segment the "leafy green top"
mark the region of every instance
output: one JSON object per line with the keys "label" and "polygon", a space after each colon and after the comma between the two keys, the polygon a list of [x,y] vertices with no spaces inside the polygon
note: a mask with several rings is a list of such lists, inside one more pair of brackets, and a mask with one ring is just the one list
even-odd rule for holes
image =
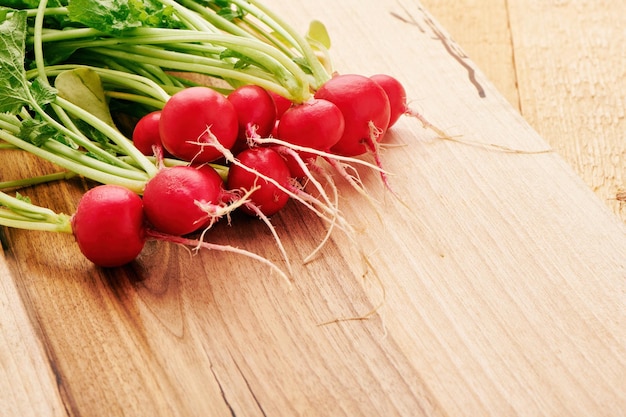
{"label": "leafy green top", "polygon": [[25,11],[16,11],[11,13],[6,9],[0,9],[0,56],[0,112],[16,113],[25,105],[30,105],[34,101],[42,105],[52,102],[55,97],[55,91],[38,79],[31,83],[26,79],[24,66],[25,58],[25,42],[27,27],[27,15]]}
{"label": "leafy green top", "polygon": [[117,36],[123,35],[125,31],[139,27],[179,28],[183,25],[174,16],[174,10],[173,6],[167,6],[158,1],[150,0],[70,0],[68,7],[71,20],[105,33]]}

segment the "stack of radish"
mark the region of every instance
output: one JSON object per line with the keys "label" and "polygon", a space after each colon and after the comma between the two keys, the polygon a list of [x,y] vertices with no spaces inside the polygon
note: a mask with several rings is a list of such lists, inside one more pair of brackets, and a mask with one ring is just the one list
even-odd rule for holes
{"label": "stack of radish", "polygon": [[[53,12],[42,2],[38,10],[29,14],[19,10],[11,11],[0,28],[7,39],[23,29],[23,58],[30,56],[28,45],[33,45],[35,71],[23,71],[24,100],[11,106],[11,115],[1,121],[0,139],[101,184],[85,192],[74,215],[42,218],[23,209],[24,201],[6,196],[0,200],[0,224],[15,227],[46,229],[41,224],[63,224],[53,230],[73,233],[84,256],[103,268],[123,265],[135,259],[141,252],[147,239],[160,239],[193,246],[232,251],[256,258],[251,252],[213,245],[204,241],[205,233],[214,223],[236,209],[260,218],[272,227],[269,219],[293,199],[324,219],[349,231],[351,227],[341,217],[335,200],[327,194],[327,186],[335,190],[330,176],[322,167],[331,167],[353,186],[362,190],[361,184],[345,168],[357,163],[378,170],[385,179],[377,149],[386,132],[407,110],[405,88],[393,77],[380,74],[369,77],[355,74],[335,75],[326,63],[328,42],[324,28],[316,21],[306,39],[257,1],[209,2],[206,8],[191,1],[162,1],[162,10],[174,10],[166,24],[159,20],[154,27],[134,27],[103,33],[102,22],[94,22],[76,11],[80,7],[93,10],[106,6],[98,0],[69,0],[67,10],[69,17],[95,31],[89,36],[76,32],[76,23],[71,27],[43,27],[47,13],[60,14],[58,7]],[[104,116],[94,114],[71,94],[61,81],[70,80],[79,72],[82,81],[87,74],[95,80],[114,113],[134,109],[130,117],[137,121],[127,139]],[[64,147],[56,137],[36,143],[21,134],[23,126],[41,123],[56,130],[70,145]],[[69,50],[66,63],[47,64],[45,50]],[[36,85],[50,86],[44,103],[31,93]],[[198,73],[221,82],[211,86],[193,81]],[[46,103],[55,103],[62,112],[51,118]],[[89,130],[69,124],[69,120],[78,118],[90,126]],[[316,198],[303,187],[304,182],[315,189]],[[157,60],[156,48],[171,61]],[[85,157],[103,151],[93,162]],[[134,51],[133,59],[125,55],[127,49]],[[121,69],[109,67],[113,59]],[[30,204],[34,214],[40,209]]]}

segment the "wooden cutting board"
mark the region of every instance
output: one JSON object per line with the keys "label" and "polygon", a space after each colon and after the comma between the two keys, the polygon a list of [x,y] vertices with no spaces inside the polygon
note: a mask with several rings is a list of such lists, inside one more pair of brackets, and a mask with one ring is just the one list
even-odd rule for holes
{"label": "wooden cutting board", "polygon": [[[459,141],[442,141],[414,120],[404,118],[394,127],[382,157],[403,205],[381,186],[376,174],[361,171],[379,211],[338,179],[342,211],[358,230],[357,245],[338,229],[318,257],[304,266],[300,262],[324,236],[326,225],[295,203],[273,220],[296,269],[289,285],[261,264],[239,257],[205,251],[193,256],[186,249],[152,242],[138,262],[126,268],[102,271],[82,259],[70,236],[3,229],[0,235],[4,257],[0,259],[0,415],[15,416],[462,416],[546,415],[559,416],[619,416],[626,410],[626,228],[565,160],[520,115],[418,2],[404,0],[396,2],[308,0],[296,3],[270,0],[266,3],[300,28],[313,19],[323,20],[331,34],[336,68],[339,72],[391,73],[404,82],[413,106]],[[240,245],[280,263],[280,256],[266,228],[251,219],[235,217],[231,226],[221,224],[207,237],[210,241]],[[73,181],[25,190],[32,200],[60,211],[73,212],[85,184]],[[18,168],[18,155],[2,152],[2,179],[48,170],[52,167],[31,158]]]}

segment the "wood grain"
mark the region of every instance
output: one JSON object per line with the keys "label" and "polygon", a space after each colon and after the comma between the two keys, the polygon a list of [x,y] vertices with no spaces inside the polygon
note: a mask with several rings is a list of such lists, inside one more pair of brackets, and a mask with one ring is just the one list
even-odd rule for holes
{"label": "wood grain", "polygon": [[[319,256],[306,266],[299,263],[324,235],[326,225],[295,203],[273,219],[296,269],[290,284],[263,266],[244,258],[206,251],[195,254],[164,242],[151,242],[138,261],[128,267],[109,270],[96,269],[81,257],[70,236],[3,229],[5,258],[1,258],[0,333],[14,348],[0,350],[0,399],[9,403],[9,415],[136,416],[622,416],[626,407],[626,262],[626,227],[556,151],[529,124],[418,2],[403,0],[399,2],[309,0],[296,3],[270,0],[266,2],[300,28],[313,18],[323,20],[331,33],[336,67],[341,72],[392,73],[404,82],[414,107],[452,135],[470,143],[495,144],[522,152],[509,152],[439,139],[413,119],[402,119],[392,131],[383,156],[402,204],[381,186],[376,173],[360,170],[381,213],[338,179],[342,210],[358,230],[357,245],[338,230]],[[266,227],[252,219],[235,215],[232,225],[220,224],[207,238],[216,242],[242,246],[280,263],[280,256]],[[74,180],[23,190],[35,201],[69,213],[73,210],[86,184]],[[0,152],[3,177],[22,175],[15,156]],[[51,168],[30,158],[28,165],[35,171]]]}
{"label": "wood grain", "polygon": [[623,63],[626,57],[624,25],[626,3],[587,1],[508,1],[494,0],[472,1],[424,0],[423,4],[449,31],[452,37],[509,101],[518,108],[524,117],[576,171],[617,216],[626,221],[625,204],[616,197],[626,189],[624,158],[626,147],[624,139],[626,106],[622,92],[626,90],[626,77]]}
{"label": "wood grain", "polygon": [[41,342],[40,336],[34,327],[23,300],[4,261],[0,263],[0,347],[0,400],[3,415],[31,417],[44,416],[61,416],[65,415],[62,401],[57,390],[54,372]]}
{"label": "wood grain", "polygon": [[[505,98],[516,108],[520,111],[520,101],[515,56],[518,52],[513,44],[510,24],[511,12],[507,0],[425,0],[421,3],[434,17],[456,43],[463,54],[469,58],[478,67]],[[523,18],[526,14],[521,10],[522,16],[517,18]]]}

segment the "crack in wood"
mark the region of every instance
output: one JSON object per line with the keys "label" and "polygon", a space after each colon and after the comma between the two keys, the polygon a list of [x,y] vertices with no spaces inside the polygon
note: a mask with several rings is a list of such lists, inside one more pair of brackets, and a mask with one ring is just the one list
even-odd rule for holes
{"label": "crack in wood", "polygon": [[212,365],[211,363],[210,370],[218,386],[220,393],[221,396],[224,401],[224,402],[230,411],[232,417],[236,417],[236,413],[233,408],[228,399],[221,383]]}
{"label": "crack in wood", "polygon": [[[484,98],[487,96],[484,88],[477,79],[475,69],[467,62],[468,56],[459,51],[458,47],[453,47],[453,41],[443,34],[436,24],[424,9],[420,5],[418,8],[423,17],[423,20],[434,35],[435,39],[439,40],[448,54],[454,58],[467,72],[469,81],[477,90],[479,97]],[[400,6],[403,10],[406,17],[394,12],[390,12],[391,16],[406,24],[413,26],[419,29],[423,34],[427,32],[404,6],[400,4]]]}
{"label": "crack in wood", "polygon": [[267,417],[267,415],[264,410],[260,402],[252,389],[252,388],[248,380],[242,371],[238,363],[233,358],[233,362],[237,370],[240,374],[244,381],[248,390],[252,396],[254,400],[262,415],[262,416]]}

